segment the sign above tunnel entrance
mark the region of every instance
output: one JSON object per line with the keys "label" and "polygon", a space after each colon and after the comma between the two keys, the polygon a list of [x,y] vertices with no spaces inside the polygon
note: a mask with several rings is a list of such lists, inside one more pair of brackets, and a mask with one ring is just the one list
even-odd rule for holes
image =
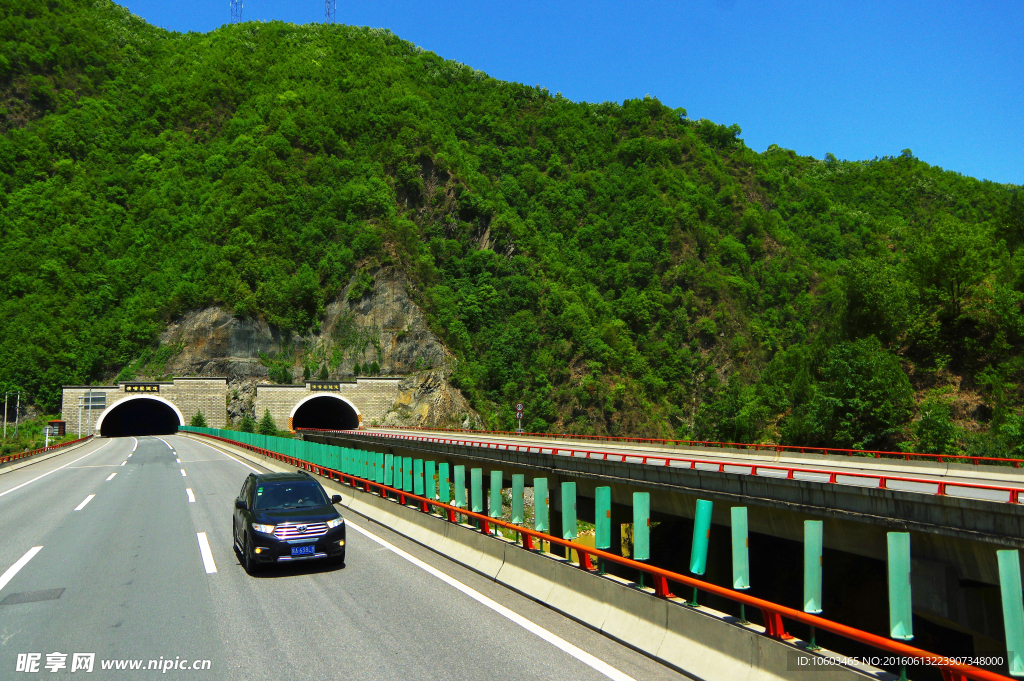
{"label": "sign above tunnel entrance", "polygon": [[309,389],[312,391],[340,391],[341,387],[341,382],[315,382],[313,383],[309,383]]}
{"label": "sign above tunnel entrance", "polygon": [[129,393],[160,393],[160,385],[156,383],[130,383],[128,384],[124,384],[124,392]]}

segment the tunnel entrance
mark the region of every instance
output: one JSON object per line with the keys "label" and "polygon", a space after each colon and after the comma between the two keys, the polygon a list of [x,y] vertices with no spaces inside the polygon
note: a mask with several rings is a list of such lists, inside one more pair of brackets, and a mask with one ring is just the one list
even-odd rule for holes
{"label": "tunnel entrance", "polygon": [[128,398],[114,404],[100,417],[98,428],[100,435],[104,437],[115,437],[169,434],[177,432],[178,426],[182,425],[178,412],[166,401],[143,397]]}
{"label": "tunnel entrance", "polygon": [[341,430],[352,430],[359,428],[360,420],[357,411],[346,401],[338,397],[327,395],[322,395],[309,398],[297,405],[291,420],[291,429],[307,428]]}

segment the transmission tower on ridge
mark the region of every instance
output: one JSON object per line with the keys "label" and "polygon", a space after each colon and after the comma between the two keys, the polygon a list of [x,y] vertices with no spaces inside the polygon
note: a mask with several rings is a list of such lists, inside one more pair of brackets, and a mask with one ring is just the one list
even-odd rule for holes
{"label": "transmission tower on ridge", "polygon": [[240,23],[242,19],[242,13],[243,5],[242,0],[229,0],[231,15],[231,23]]}
{"label": "transmission tower on ridge", "polygon": [[334,24],[335,22],[336,8],[337,0],[325,0],[325,24]]}

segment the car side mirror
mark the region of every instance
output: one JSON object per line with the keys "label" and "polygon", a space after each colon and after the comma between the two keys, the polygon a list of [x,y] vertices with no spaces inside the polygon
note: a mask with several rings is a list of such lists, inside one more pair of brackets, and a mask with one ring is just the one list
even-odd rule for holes
{"label": "car side mirror", "polygon": [[235,500],[235,508],[242,510],[247,510],[247,502],[243,499],[240,498]]}
{"label": "car side mirror", "polygon": [[334,504],[338,504],[342,502],[342,496],[340,495],[336,494],[331,497],[331,501],[332,505]]}

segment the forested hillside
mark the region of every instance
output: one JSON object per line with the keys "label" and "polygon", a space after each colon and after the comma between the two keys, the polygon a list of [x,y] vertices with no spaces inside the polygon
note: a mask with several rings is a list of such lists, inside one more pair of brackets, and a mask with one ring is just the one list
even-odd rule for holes
{"label": "forested hillside", "polygon": [[501,82],[376,29],[272,22],[229,25],[208,34],[176,34],[149,25],[108,0],[0,0],[0,383],[25,389],[43,410],[57,408],[61,384],[108,380],[149,350],[168,321],[188,310],[219,303],[297,334],[310,330],[353,275],[366,282],[380,266],[397,265],[407,273],[434,330],[460,358],[453,379],[491,427],[511,427],[513,402],[524,400],[529,429],[952,452],[1024,455],[1021,409],[1024,378],[1024,199],[1018,187],[984,182],[928,165],[910,153],[866,161],[817,160],[774,146],[760,154],[743,145],[740,128],[687,117],[652,98],[600,104],[576,103],[540,87]]}

